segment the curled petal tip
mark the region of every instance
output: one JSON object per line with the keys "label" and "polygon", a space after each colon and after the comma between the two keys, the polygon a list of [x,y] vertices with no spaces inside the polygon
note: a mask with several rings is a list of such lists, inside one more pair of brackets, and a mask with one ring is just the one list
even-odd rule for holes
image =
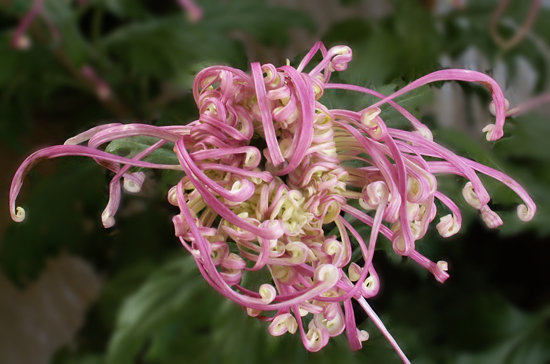
{"label": "curled petal tip", "polygon": [[141,189],[142,188],[133,181],[125,179],[124,181],[124,185],[123,186],[125,190],[132,193],[136,193],[140,191]]}
{"label": "curled petal tip", "polygon": [[317,328],[313,326],[307,334],[305,339],[303,343],[307,350],[311,352],[317,352],[327,345],[330,336],[327,328],[323,327]]}
{"label": "curled petal tip", "polygon": [[370,297],[374,296],[378,293],[380,286],[378,278],[376,275],[370,275],[370,276],[366,278],[364,282],[363,281],[362,293],[364,297]]}
{"label": "curled petal tip", "polygon": [[294,334],[297,330],[298,326],[296,319],[291,315],[289,314],[290,317],[285,321],[287,321],[286,323],[288,330],[288,331],[290,334]]}
{"label": "curled petal tip", "polygon": [[371,128],[376,126],[376,124],[374,121],[377,116],[381,113],[381,109],[377,107],[373,107],[375,108],[368,108],[362,111],[361,114],[361,123],[366,126]]}
{"label": "curled petal tip", "polygon": [[477,209],[481,209],[483,205],[482,204],[474,189],[472,182],[467,182],[462,192],[464,198],[468,204]]}
{"label": "curled petal tip", "polygon": [[255,189],[254,183],[246,179],[244,179],[234,182],[231,188],[231,195],[237,200],[239,200],[234,202],[240,202],[248,200],[254,193]]}
{"label": "curled petal tip", "polygon": [[350,47],[348,46],[342,45],[338,45],[340,46],[335,46],[330,49],[329,52],[329,53],[332,51],[333,56],[340,55],[348,54],[352,54],[352,51]]}
{"label": "curled petal tip", "polygon": [[495,127],[495,124],[487,124],[482,130],[482,132],[487,133],[486,135],[486,139],[489,141],[491,141],[491,134],[492,134]]}
{"label": "curled petal tip", "polygon": [[531,220],[534,216],[535,212],[534,209],[530,209],[524,204],[520,204],[517,208],[517,213],[520,220],[527,222]]}
{"label": "curled petal tip", "polygon": [[363,330],[357,330],[358,339],[362,342],[369,340],[369,333],[367,331]]}
{"label": "curled petal tip", "polygon": [[115,222],[115,221],[114,217],[109,214],[111,213],[105,212],[104,212],[101,217],[102,222],[104,227],[107,228],[114,226]]}
{"label": "curled petal tip", "polygon": [[304,244],[300,242],[293,242],[286,245],[286,250],[292,257],[288,260],[293,264],[300,264],[305,263],[309,255],[309,248]]}
{"label": "curled petal tip", "polygon": [[334,52],[334,57],[330,63],[329,67],[331,71],[339,71],[339,72],[343,71],[347,68],[347,64],[351,61],[352,57],[352,51],[350,47],[346,46],[337,46],[332,49]]}
{"label": "curled petal tip", "polygon": [[280,336],[287,332],[294,334],[298,327],[296,319],[289,313],[284,313],[286,314],[281,314],[276,316],[270,325],[268,330],[272,336]]}
{"label": "curled petal tip", "polygon": [[269,238],[271,239],[277,239],[284,235],[285,233],[284,224],[279,220],[268,220],[261,223],[260,227],[267,229],[272,233],[272,237]]}
{"label": "curled petal tip", "polygon": [[16,207],[15,212],[11,212],[11,217],[13,221],[18,222],[22,222],[25,218],[25,214],[26,216],[25,210],[21,207]]}
{"label": "curled petal tip", "polygon": [[368,108],[364,110],[361,114],[361,122],[366,128],[367,126],[368,133],[373,139],[377,140],[381,140],[387,134],[387,130],[386,126],[382,120],[379,116],[381,110],[376,107],[374,108]]}
{"label": "curled petal tip", "polygon": [[488,133],[486,135],[486,139],[489,141],[495,141],[501,138],[504,134],[502,129],[495,126],[495,124],[489,124],[483,128],[482,132]]}
{"label": "curled petal tip", "polygon": [[330,284],[331,287],[338,282],[339,276],[339,272],[335,265],[329,264],[324,264],[317,267],[315,271],[315,281]]}
{"label": "curled petal tip", "polygon": [[423,137],[428,140],[433,141],[433,134],[429,128],[425,127],[416,127],[418,128],[414,131]]}
{"label": "curled petal tip", "polygon": [[445,261],[441,260],[436,263],[430,262],[429,263],[429,269],[432,274],[433,274],[437,281],[443,283],[449,278],[448,269],[448,263]]}
{"label": "curled petal tip", "polygon": [[356,282],[361,277],[362,269],[360,266],[355,263],[352,262],[349,267],[348,270],[348,275],[349,279],[353,282]]}
{"label": "curled petal tip", "polygon": [[245,310],[247,310],[247,314],[252,317],[258,317],[262,312],[261,310],[250,308],[249,307]]}
{"label": "curled petal tip", "polygon": [[440,221],[436,227],[439,233],[443,237],[449,237],[455,235],[460,229],[460,225],[455,215],[448,214],[448,215],[441,217]]}
{"label": "curled petal tip", "polygon": [[439,269],[433,273],[437,281],[441,282],[439,283],[444,283],[450,276],[447,272],[441,269]]}
{"label": "curled petal tip", "polygon": [[98,98],[103,101],[109,100],[112,96],[112,92],[110,88],[109,87],[101,86],[97,86],[95,91]]}
{"label": "curled petal tip", "polygon": [[382,200],[386,200],[389,196],[389,190],[385,182],[381,181],[376,181],[369,184],[364,188],[362,193],[363,199],[367,206],[371,208],[375,208],[379,205]]}
{"label": "curled petal tip", "polygon": [[18,50],[23,51],[29,50],[32,46],[32,41],[27,35],[23,34],[22,35],[14,37],[11,43],[13,48]]}
{"label": "curled petal tip", "polygon": [[131,178],[124,178],[123,188],[127,191],[131,193],[136,193],[140,192],[144,181],[146,177],[144,173],[142,172],[136,172],[138,173],[133,173]]}
{"label": "curled petal tip", "polygon": [[407,244],[404,237],[403,238],[403,234],[400,230],[399,232],[394,233],[392,241],[392,247],[394,251],[398,254],[403,256],[407,256],[411,254],[414,249],[414,247]]}
{"label": "curled petal tip", "polygon": [[174,226],[175,232],[175,236],[179,237],[184,236],[186,235],[189,229],[185,221],[181,215],[182,214],[180,214],[173,216],[172,221]]}
{"label": "curled petal tip", "polygon": [[273,336],[280,336],[287,332],[287,329],[284,321],[284,317],[280,317],[283,315],[276,316],[268,328],[269,333]]}
{"label": "curled petal tip", "polygon": [[261,155],[260,151],[256,148],[251,148],[246,151],[245,162],[244,160],[243,166],[247,168],[256,168],[259,164],[261,161]]}
{"label": "curled petal tip", "polygon": [[327,211],[323,219],[323,224],[327,224],[333,222],[340,214],[340,205],[338,202],[334,201],[328,205]]}
{"label": "curled petal tip", "polygon": [[169,190],[167,198],[169,203],[174,206],[178,206],[177,195],[177,186],[174,186]]}
{"label": "curled petal tip", "polygon": [[277,294],[276,290],[275,289],[272,285],[268,284],[264,284],[260,286],[259,293],[262,298],[263,303],[271,303],[275,298]]}
{"label": "curled petal tip", "polygon": [[341,252],[342,248],[341,244],[335,239],[327,239],[323,244],[322,246],[325,253],[329,255],[334,255],[340,252]]}
{"label": "curled petal tip", "polygon": [[504,224],[502,220],[498,215],[498,214],[491,210],[488,206],[484,206],[481,210],[481,215],[483,220],[489,228],[496,228]]}

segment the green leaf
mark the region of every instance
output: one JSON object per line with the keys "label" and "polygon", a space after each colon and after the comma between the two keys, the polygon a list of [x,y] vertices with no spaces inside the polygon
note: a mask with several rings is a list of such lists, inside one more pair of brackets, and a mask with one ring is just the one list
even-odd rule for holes
{"label": "green leaf", "polygon": [[302,12],[286,8],[263,5],[260,1],[259,3],[253,5],[217,6],[215,11],[206,14],[204,21],[204,26],[222,33],[233,31],[243,31],[253,37],[260,42],[264,44],[275,44],[282,45],[288,43],[289,37],[289,31],[293,28],[302,28],[313,32],[316,28],[315,23],[309,16]]}
{"label": "green leaf", "polygon": [[[63,53],[67,55],[72,66],[79,68],[84,65],[88,61],[90,54],[89,46],[81,33],[76,20],[77,14],[73,7],[68,3],[64,1],[50,1],[45,3],[45,11],[59,37],[59,40],[63,49]],[[55,41],[55,35],[52,36]]]}
{"label": "green leaf", "polygon": [[[134,136],[115,140],[109,143],[105,150],[110,153],[128,158],[132,158],[141,152],[150,147],[159,141],[157,138],[138,136]],[[142,160],[152,163],[163,164],[179,164],[179,160],[173,150],[174,143],[168,143],[154,151]]]}
{"label": "green leaf", "polygon": [[129,72],[148,75],[156,77],[165,78],[188,69],[191,64],[207,59],[224,62],[236,62],[242,55],[232,42],[227,40],[224,35],[206,28],[203,24],[191,25],[186,22],[183,14],[173,16],[153,19],[146,22],[134,22],[119,28],[103,38],[100,44],[101,49],[120,61]]}
{"label": "green leaf", "polygon": [[544,326],[545,320],[549,320],[548,313],[548,309],[538,317],[534,315],[530,317],[526,315],[522,315],[518,312],[511,310],[507,316],[501,318],[502,322],[512,322],[516,323],[513,331],[510,330],[508,337],[497,345],[485,351],[474,353],[463,354],[457,359],[457,364],[478,364],[489,363],[520,364],[524,363],[541,364],[547,363],[550,358],[550,350],[548,345],[550,342],[550,335],[546,331]]}
{"label": "green leaf", "polygon": [[123,302],[128,296],[136,291],[156,268],[155,264],[144,256],[142,259],[126,267],[113,277],[107,281],[101,292],[101,295],[98,301],[98,308],[99,316],[106,327],[113,328],[115,324],[117,314]]}
{"label": "green leaf", "polygon": [[101,0],[105,7],[107,9],[115,14],[120,17],[125,18],[134,18],[141,19],[146,18],[151,16],[150,12],[146,8],[143,1],[127,0]]}
{"label": "green leaf", "polygon": [[107,355],[107,363],[123,364],[128,363],[134,363],[136,358],[156,330],[169,323],[175,318],[184,315],[188,307],[192,307],[198,295],[206,294],[205,299],[208,295],[205,284],[199,276],[193,261],[189,256],[169,263],[162,267],[133,295],[124,303],[117,321],[116,330],[110,343]]}

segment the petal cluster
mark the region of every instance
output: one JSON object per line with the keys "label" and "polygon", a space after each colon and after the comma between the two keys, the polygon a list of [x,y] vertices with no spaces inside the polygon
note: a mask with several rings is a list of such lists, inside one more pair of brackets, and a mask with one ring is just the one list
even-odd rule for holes
{"label": "petal cluster", "polygon": [[[445,238],[460,231],[462,219],[456,203],[438,190],[437,174],[453,174],[465,178],[463,196],[466,202],[479,211],[482,219],[491,229],[503,223],[489,205],[490,197],[479,177],[480,173],[495,178],[515,191],[525,202],[518,207],[519,218],[528,222],[536,211],[535,204],[519,184],[500,172],[455,154],[434,142],[430,130],[393,99],[409,91],[433,81],[454,80],[482,83],[491,90],[496,123],[486,128],[488,140],[502,137],[507,105],[501,90],[494,80],[484,74],[463,70],[445,70],[426,75],[387,97],[367,88],[330,82],[331,73],[345,70],[352,57],[352,50],[344,45],[327,49],[318,42],[297,67],[252,63],[250,74],[225,66],[215,66],[204,69],[196,77],[192,91],[200,114],[199,119],[186,126],[156,127],[138,124],[112,124],[98,127],[69,140],[66,145],[46,148],[30,156],[15,174],[10,196],[10,207],[13,220],[22,221],[25,211],[14,203],[25,174],[37,160],[67,155],[87,155],[115,173],[110,186],[110,201],[102,216],[105,227],[112,227],[123,187],[130,192],[137,192],[144,181],[144,173],[129,173],[130,166],[181,170],[186,175],[169,191],[168,200],[180,210],[173,218],[176,235],[194,258],[201,273],[212,287],[244,308],[249,315],[270,323],[268,330],[274,336],[297,332],[308,351],[319,351],[333,337],[345,333],[353,350],[359,349],[369,334],[356,328],[352,300],[356,300],[392,344],[405,363],[409,361],[366,301],[378,293],[380,282],[373,263],[376,244],[385,236],[396,253],[407,256],[430,272],[442,283],[448,278],[446,261],[433,262],[415,250],[416,241],[422,238],[438,214],[437,204],[445,210],[435,228]],[[381,100],[363,110],[331,109],[319,101],[326,89],[344,89],[376,96]],[[157,138],[158,142],[130,159],[109,154],[98,148],[111,141],[137,135]],[[142,159],[167,143],[172,143],[180,164],[164,165],[145,162]],[[387,103],[411,122],[411,131],[389,128],[382,119],[381,107]],[[242,283],[246,272],[261,271],[268,273],[269,279],[254,290]],[[354,228],[349,217],[371,227],[368,240]],[[355,247],[361,250],[361,264],[350,261]],[[317,65],[309,64],[318,52],[322,59]]]}

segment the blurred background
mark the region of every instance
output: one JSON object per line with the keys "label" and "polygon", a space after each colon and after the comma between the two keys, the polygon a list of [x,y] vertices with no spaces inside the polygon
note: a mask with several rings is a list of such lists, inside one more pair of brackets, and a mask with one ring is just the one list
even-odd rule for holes
{"label": "blurred background", "polygon": [[[170,217],[176,213],[165,196],[177,175],[151,171],[141,193],[124,195],[116,226],[105,230],[99,217],[107,201],[110,176],[92,161],[81,158],[64,158],[39,164],[29,175],[19,199],[29,215],[18,225],[9,220],[8,192],[13,174],[25,157],[39,148],[57,144],[86,129],[109,122],[142,122],[156,125],[185,124],[199,116],[190,91],[195,73],[212,64],[225,64],[248,71],[252,61],[282,65],[288,58],[294,64],[320,39],[329,47],[343,43],[353,48],[354,59],[346,71],[333,77],[338,80],[372,88],[388,94],[428,72],[453,67],[485,72],[498,80],[513,108],[550,91],[550,1],[526,0],[298,0],[163,0],[0,0],[0,206],[0,320],[0,364],[244,363],[399,363],[398,357],[367,318],[357,313],[356,321],[371,334],[361,351],[350,353],[344,334],[319,353],[307,354],[298,336],[269,337],[267,325],[248,317],[244,311],[216,293],[203,280],[174,235]],[[535,219],[525,224],[515,215],[516,196],[498,183],[485,179],[495,209],[503,217],[504,226],[495,231],[487,229],[460,196],[463,182],[455,178],[439,180],[441,187],[455,199],[466,215],[461,233],[444,240],[433,230],[419,243],[419,249],[432,259],[449,261],[451,277],[443,286],[406,259],[397,256],[383,243],[374,261],[383,285],[379,295],[369,301],[414,363],[550,363],[550,161],[548,108],[542,106],[508,120],[505,137],[494,144],[486,141],[480,129],[490,122],[488,90],[479,85],[451,82],[418,89],[399,102],[434,129],[435,140],[460,154],[505,172],[524,185],[540,208]],[[357,111],[373,100],[344,92],[327,92],[323,99],[330,107],[341,106]],[[397,114],[385,120],[394,126],[406,125]]]}

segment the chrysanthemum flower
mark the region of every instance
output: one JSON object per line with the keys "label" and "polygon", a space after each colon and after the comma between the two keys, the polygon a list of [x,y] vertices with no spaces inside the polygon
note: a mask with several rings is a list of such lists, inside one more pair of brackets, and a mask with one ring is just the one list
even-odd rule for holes
{"label": "chrysanthemum flower", "polygon": [[[366,301],[377,294],[381,284],[372,262],[376,244],[391,242],[394,252],[409,257],[432,273],[437,281],[444,282],[448,277],[446,261],[433,262],[415,250],[415,242],[423,237],[436,215],[436,199],[447,211],[435,227],[444,238],[460,231],[462,217],[455,202],[438,190],[437,174],[461,175],[467,181],[462,194],[466,202],[479,211],[484,222],[493,229],[503,222],[489,206],[490,197],[477,173],[495,178],[516,192],[526,202],[518,207],[519,219],[526,221],[532,219],[536,206],[521,186],[503,173],[457,155],[434,142],[430,130],[393,99],[407,92],[434,81],[456,80],[481,83],[491,90],[496,123],[485,128],[488,141],[502,137],[507,104],[497,83],[485,74],[464,70],[443,70],[425,76],[387,97],[367,88],[330,82],[331,73],[345,70],[353,55],[349,47],[339,45],[328,50],[318,42],[297,67],[252,63],[251,74],[225,66],[204,68],[196,77],[192,91],[201,117],[188,125],[163,127],[136,124],[99,126],[69,140],[64,145],[43,149],[30,156],[17,171],[11,188],[10,205],[12,219],[22,221],[25,211],[14,203],[25,175],[38,160],[68,155],[88,156],[115,173],[110,186],[110,200],[102,216],[104,227],[112,227],[123,187],[130,191],[138,191],[144,181],[143,172],[130,173],[130,167],[182,170],[186,175],[169,191],[168,200],[181,211],[173,218],[176,235],[194,258],[201,273],[212,287],[247,310],[249,315],[270,323],[268,330],[273,336],[298,332],[306,349],[318,352],[331,338],[345,332],[352,349],[357,350],[369,335],[356,327],[351,300],[356,300],[391,343],[405,363],[409,361]],[[325,89],[344,89],[376,96],[381,100],[363,110],[355,111],[328,108],[319,101]],[[98,148],[114,140],[138,135],[158,138],[157,142],[130,159],[108,153]],[[388,103],[410,121],[413,131],[391,129],[382,120],[380,107]],[[141,160],[166,143],[172,143],[180,164],[166,166]],[[256,290],[242,286],[243,271],[268,271],[271,277]],[[372,227],[367,240],[344,218],[344,214]],[[362,253],[363,266],[351,261],[353,247],[352,240],[356,241]],[[303,71],[318,51],[323,59],[308,72]],[[337,233],[329,235],[328,229],[334,226]]]}

